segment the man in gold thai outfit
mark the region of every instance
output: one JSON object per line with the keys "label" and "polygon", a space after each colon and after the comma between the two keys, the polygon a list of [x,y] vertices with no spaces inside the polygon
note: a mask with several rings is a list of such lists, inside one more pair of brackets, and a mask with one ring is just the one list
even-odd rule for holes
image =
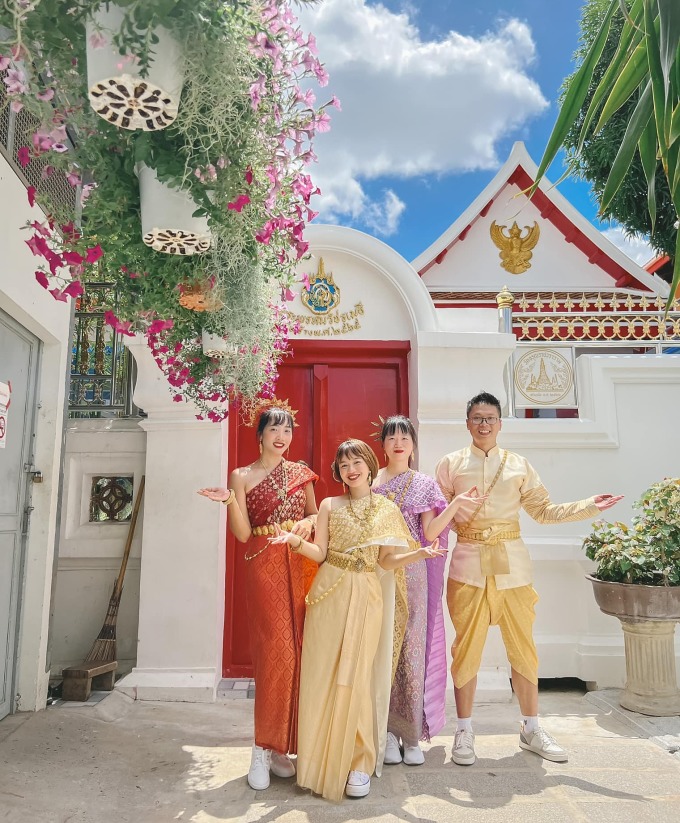
{"label": "man in gold thai outfit", "polygon": [[517,696],[523,717],[519,746],[552,761],[567,761],[567,752],[538,724],[538,659],[532,633],[537,595],[532,585],[532,568],[529,553],[520,536],[519,512],[521,507],[538,523],[558,523],[587,519],[612,506],[620,500],[621,496],[599,495],[575,503],[553,504],[537,473],[525,458],[498,447],[496,441],[502,426],[500,402],[492,395],[483,391],[467,403],[467,426],[472,438],[471,446],[445,456],[436,466],[436,478],[447,500],[473,486],[488,498],[479,507],[458,510],[454,519],[457,543],[451,559],[447,589],[447,601],[456,636],[452,651],[453,657],[452,672],[458,720],[452,758],[457,765],[470,765],[475,762],[474,739],[471,719],[478,674],[489,625],[499,625],[511,668],[513,690]]}

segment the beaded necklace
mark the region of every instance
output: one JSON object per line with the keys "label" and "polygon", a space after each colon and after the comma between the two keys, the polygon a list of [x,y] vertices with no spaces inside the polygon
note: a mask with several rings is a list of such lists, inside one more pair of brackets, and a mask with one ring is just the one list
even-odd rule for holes
{"label": "beaded necklace", "polygon": [[[286,499],[288,486],[288,466],[285,457],[282,461],[282,484],[278,485],[272,476],[272,472],[277,468],[275,467],[268,472],[265,479],[269,480],[270,484],[272,485],[278,496],[280,501],[282,502]],[[259,461],[266,473],[267,469],[261,457]]]}
{"label": "beaded necklace", "polygon": [[[397,506],[401,509],[401,507],[415,475],[415,470],[409,468],[406,473],[407,477],[403,480],[400,488],[396,491],[389,491],[386,496],[389,499],[395,502]],[[388,485],[390,481],[387,481],[386,485]]]}

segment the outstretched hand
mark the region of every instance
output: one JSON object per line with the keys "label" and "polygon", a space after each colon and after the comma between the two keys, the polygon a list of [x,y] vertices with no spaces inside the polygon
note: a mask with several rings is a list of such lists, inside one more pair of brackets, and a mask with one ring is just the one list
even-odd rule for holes
{"label": "outstretched hand", "polygon": [[231,491],[227,489],[215,487],[210,487],[208,488],[204,488],[197,490],[197,494],[207,497],[207,498],[216,502],[223,502],[230,499]]}
{"label": "outstretched hand", "polygon": [[446,556],[446,550],[439,548],[439,540],[438,538],[434,540],[430,546],[421,547],[418,551],[422,559],[432,559],[438,557]]}
{"label": "outstretched hand", "polygon": [[283,544],[288,543],[291,547],[295,546],[297,548],[299,547],[298,542],[301,538],[300,534],[295,534],[291,531],[282,530],[278,524],[274,524],[275,528],[275,536],[268,538],[268,542],[274,544]]}
{"label": "outstretched hand", "polygon": [[622,500],[624,496],[620,495],[615,496],[607,494],[595,496],[594,501],[595,504],[600,511],[603,511],[612,507]]}

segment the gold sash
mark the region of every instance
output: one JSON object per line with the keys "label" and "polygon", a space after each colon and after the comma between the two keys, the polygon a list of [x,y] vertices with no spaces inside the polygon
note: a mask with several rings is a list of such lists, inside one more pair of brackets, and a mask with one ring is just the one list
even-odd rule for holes
{"label": "gold sash", "polygon": [[494,532],[492,527],[482,530],[476,530],[460,526],[457,531],[459,537],[466,541],[480,544],[480,557],[482,574],[486,576],[493,576],[499,574],[510,574],[510,569],[508,555],[504,540],[520,539],[520,524],[517,522],[505,524],[506,528],[501,531]]}

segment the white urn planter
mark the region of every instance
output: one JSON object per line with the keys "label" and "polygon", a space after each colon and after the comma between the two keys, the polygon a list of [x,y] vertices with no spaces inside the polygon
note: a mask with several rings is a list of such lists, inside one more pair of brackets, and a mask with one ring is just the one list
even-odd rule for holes
{"label": "white urn planter", "polygon": [[207,331],[208,330],[202,329],[202,349],[204,354],[209,357],[226,357],[230,352],[232,347],[224,337]]}
{"label": "white urn planter", "polygon": [[134,60],[119,53],[112,38],[120,29],[125,15],[120,7],[111,3],[107,8],[103,5],[86,24],[86,36],[89,100],[94,110],[108,122],[125,129],[152,131],[164,129],[176,119],[183,81],[181,52],[177,42],[165,28],[159,27],[153,31],[160,41],[153,46],[153,58],[146,77],[139,76]]}
{"label": "white urn planter", "polygon": [[140,189],[142,231],[144,243],[157,251],[170,254],[189,255],[204,253],[210,248],[212,240],[206,217],[194,217],[193,213],[197,210],[198,206],[189,193],[183,190],[170,187],[157,179],[156,171],[141,163],[136,168]]}

